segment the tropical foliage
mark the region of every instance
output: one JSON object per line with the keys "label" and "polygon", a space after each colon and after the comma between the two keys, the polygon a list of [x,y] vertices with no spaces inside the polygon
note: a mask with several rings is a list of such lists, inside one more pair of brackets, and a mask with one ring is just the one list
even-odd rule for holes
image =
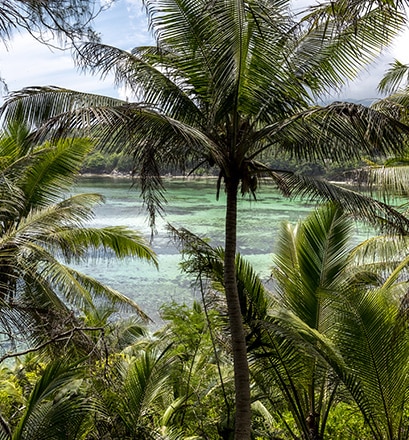
{"label": "tropical foliage", "polygon": [[156,257],[142,236],[133,230],[121,227],[92,228],[86,224],[92,219],[94,206],[103,201],[98,194],[78,194],[67,196],[68,191],[76,176],[83,160],[92,146],[87,139],[66,139],[55,144],[47,143],[38,146],[32,143],[29,130],[20,123],[14,122],[0,138],[1,173],[0,252],[0,300],[3,355],[8,356],[5,352],[31,339],[47,346],[66,346],[70,339],[78,341],[78,346],[86,350],[92,350],[91,340],[80,330],[84,326],[79,318],[79,313],[90,313],[96,308],[95,299],[99,301],[109,300],[112,305],[138,313],[143,318],[147,318],[135,303],[118,292],[63,263],[98,256],[98,252],[113,252],[116,257],[135,256],[156,263]]}
{"label": "tropical foliage", "polygon": [[[353,222],[335,205],[328,205],[314,211],[308,218],[294,226],[287,223],[282,224],[275,256],[271,291],[261,283],[253,268],[238,254],[235,265],[251,371],[252,438],[257,439],[322,439],[399,440],[407,438],[409,426],[407,402],[409,354],[407,316],[407,259],[397,237],[375,237],[356,246],[351,243]],[[186,231],[171,229],[182,244],[185,257],[184,269],[197,277],[197,281],[203,293],[203,304],[195,303],[191,306],[171,304],[161,309],[166,326],[152,334],[133,330],[121,345],[116,338],[106,338],[109,356],[85,361],[44,363],[40,358],[28,357],[14,367],[2,367],[0,394],[9,396],[0,403],[4,439],[101,439],[231,439],[234,431],[234,397],[232,351],[228,336],[223,271],[224,249],[211,247],[209,243]],[[124,334],[117,322],[118,331],[110,334]]]}
{"label": "tropical foliage", "polygon": [[[106,355],[87,358],[90,374],[80,373],[83,362],[76,356],[69,357],[71,363],[49,362],[27,394],[17,396],[7,410],[25,401],[15,424],[0,419],[5,438],[217,438],[241,440],[284,437],[322,440],[338,415],[347,409],[359,411],[358,430],[360,438],[399,440],[408,437],[406,397],[408,391],[405,274],[407,259],[401,248],[384,246],[395,258],[381,259],[382,238],[353,252],[347,243],[350,227],[345,212],[383,226],[386,231],[408,235],[409,219],[388,205],[326,181],[267,166],[263,159],[267,152],[314,163],[360,161],[361,155],[385,157],[404,153],[408,131],[405,96],[379,103],[370,108],[350,103],[317,104],[356,75],[406,25],[405,2],[340,0],[316,5],[295,16],[290,1],[247,1],[147,0],[143,2],[158,45],[126,51],[92,42],[84,44],[78,54],[78,65],[104,76],[112,72],[138,98],[135,103],[52,87],[28,88],[10,95],[1,112],[9,131],[1,145],[0,278],[1,322],[10,344],[21,334],[38,345],[34,348],[57,347],[61,352],[90,355],[101,345]],[[148,340],[135,322],[116,323],[106,338],[105,330],[113,310],[102,300],[127,306],[142,313],[130,299],[61,263],[85,257],[88,250],[111,250],[119,257],[133,255],[155,261],[154,255],[138,234],[123,228],[92,229],[86,226],[98,195],[63,196],[88,148],[88,135],[105,151],[131,154],[153,227],[165,200],[162,177],[164,166],[182,170],[205,166],[218,170],[217,196],[223,186],[226,193],[225,246],[217,249],[184,230],[171,230],[183,244],[189,258],[184,267],[208,285],[202,312],[196,304],[191,311],[165,312],[172,325]],[[270,294],[248,263],[236,254],[237,194],[255,195],[262,177],[269,177],[285,196],[300,195],[331,202],[297,227],[283,226],[273,273],[276,289]],[[363,249],[375,251],[373,261],[358,265]],[[32,133],[12,122],[21,117],[36,131]],[[395,84],[400,76],[392,72],[387,80]],[[101,331],[100,340],[85,330]],[[12,28],[5,20],[4,36]],[[183,326],[183,316],[193,325]]]}
{"label": "tropical foliage", "polygon": [[[259,428],[259,416],[264,420],[264,426],[270,426],[270,437],[264,432],[261,438],[273,438],[281,429],[291,438],[315,439],[334,438],[402,439],[407,437],[408,348],[407,329],[407,239],[384,236],[373,238],[354,248],[350,242],[352,223],[336,206],[326,206],[313,213],[303,222],[294,227],[287,223],[283,224],[277,247],[273,275],[276,288],[270,293],[259,281],[249,265],[239,257],[236,262],[236,275],[240,293],[243,318],[247,327],[247,340],[251,363],[254,420],[253,429]],[[202,285],[206,285],[201,277],[211,280],[210,291],[223,291],[223,281],[221,268],[223,253],[210,247],[208,243],[183,230],[174,232],[183,241],[187,258],[186,269],[199,273]],[[352,425],[336,426],[340,413],[350,421]],[[361,415],[358,419],[354,416],[358,410]]]}
{"label": "tropical foliage", "polygon": [[237,194],[255,194],[260,177],[269,176],[285,195],[298,194],[312,196],[320,200],[338,200],[346,208],[372,221],[383,217],[383,224],[406,232],[409,224],[406,218],[387,206],[325,182],[267,167],[260,159],[270,149],[308,161],[339,161],[360,159],[361,153],[386,155],[401,150],[408,127],[386,113],[350,103],[336,103],[317,107],[316,102],[341,86],[375,58],[381,49],[392,41],[405,24],[404,2],[347,2],[343,0],[320,4],[295,17],[291,1],[200,1],[194,0],[148,1],[144,3],[157,46],[136,48],[131,52],[92,42],[84,45],[78,55],[79,65],[103,76],[111,73],[137,97],[137,102],[124,102],[116,99],[56,88],[28,88],[11,95],[3,109],[3,117],[7,119],[21,111],[30,123],[38,127],[37,138],[42,140],[83,130],[93,134],[105,148],[126,151],[132,154],[152,225],[164,199],[161,169],[164,163],[183,170],[187,165],[216,167],[219,174],[217,194],[223,184],[227,195],[224,256],[224,282],[234,361],[236,398],[236,439],[250,439],[250,382],[245,336],[235,275],[237,212]]}

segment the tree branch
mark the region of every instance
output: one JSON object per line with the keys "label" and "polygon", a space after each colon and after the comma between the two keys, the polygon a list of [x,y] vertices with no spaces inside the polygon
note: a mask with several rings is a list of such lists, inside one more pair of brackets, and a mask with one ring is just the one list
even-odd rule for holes
{"label": "tree branch", "polygon": [[71,338],[75,332],[92,331],[100,331],[103,335],[105,331],[104,327],[74,327],[74,328],[59,334],[53,337],[49,340],[35,347],[29,348],[25,350],[19,352],[11,353],[7,353],[0,357],[0,364],[7,359],[26,355],[26,354],[38,351],[53,343],[60,341],[67,338]]}

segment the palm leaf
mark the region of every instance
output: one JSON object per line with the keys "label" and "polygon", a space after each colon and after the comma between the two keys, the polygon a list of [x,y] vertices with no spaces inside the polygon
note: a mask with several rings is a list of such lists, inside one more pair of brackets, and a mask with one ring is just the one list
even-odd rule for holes
{"label": "palm leaf", "polygon": [[170,373],[170,361],[165,351],[161,352],[154,349],[139,350],[137,356],[129,358],[127,362],[117,362],[112,373],[116,372],[118,381],[116,393],[105,386],[100,392],[101,406],[101,416],[110,421],[113,417],[116,421],[116,429],[131,436],[141,438],[150,438],[156,435],[161,439],[155,423],[159,414],[155,414],[155,407],[161,408],[161,400],[167,401],[167,396],[169,389],[166,385],[166,381]]}
{"label": "palm leaf", "polygon": [[406,259],[407,253],[407,237],[403,237],[391,235],[382,235],[369,238],[355,247],[351,253],[350,257],[351,261],[351,270],[355,266],[357,271],[363,271],[367,270],[378,274],[384,279],[393,271]]}
{"label": "palm leaf", "polygon": [[[255,157],[268,147],[275,144],[295,157],[309,161],[322,161],[329,158],[339,162],[352,159],[361,159],[363,154],[374,156],[389,156],[390,154],[404,151],[404,141],[408,131],[408,126],[379,107],[373,107],[369,108],[359,104],[344,102],[336,102],[325,106],[315,106],[301,111],[268,125],[263,126],[254,136],[254,141],[266,140],[260,150],[256,150],[250,157]],[[361,146],[358,150],[355,145]]]}
{"label": "palm leaf", "polygon": [[58,439],[69,433],[73,434],[78,431],[86,416],[93,408],[92,402],[80,395],[70,394],[69,387],[78,376],[78,370],[70,366],[63,366],[59,360],[46,367],[41,377],[37,382],[28,400],[24,414],[13,432],[12,438],[36,440],[54,439]]}
{"label": "palm leaf", "polygon": [[287,172],[280,172],[274,173],[280,176],[280,186],[286,188],[292,197],[306,197],[307,199],[316,201],[319,203],[332,202],[338,204],[346,212],[347,212],[355,218],[380,228],[385,231],[392,231],[405,236],[409,223],[407,217],[398,210],[383,202],[377,200],[365,195],[339,185],[333,184],[325,180],[302,176]]}
{"label": "palm leaf", "polygon": [[277,253],[275,258],[276,266],[273,272],[279,283],[278,288],[285,305],[311,327],[325,332],[329,316],[327,311],[329,298],[333,289],[338,288],[344,275],[349,249],[348,245],[351,235],[352,225],[336,206],[327,206],[315,211],[294,229],[286,223],[282,226],[277,246]]}
{"label": "palm leaf", "polygon": [[171,64],[172,56],[169,60],[161,56],[159,48],[134,48],[131,53],[111,46],[89,42],[83,46],[77,57],[78,64],[85,70],[98,73],[103,77],[113,72],[115,76],[115,83],[123,85],[138,99],[144,102],[160,108],[167,113],[171,111],[174,118],[194,121],[201,118],[199,109],[186,93],[182,93],[181,89],[178,83],[177,71],[174,72],[174,80],[162,72],[168,73],[170,69],[177,69],[175,63]]}
{"label": "palm leaf", "polygon": [[[365,416],[369,419],[373,419],[374,430],[388,430],[397,433],[401,426],[403,405],[406,400],[407,387],[406,360],[408,352],[407,339],[404,335],[406,328],[400,319],[398,303],[390,298],[388,291],[380,289],[372,291],[340,301],[340,324],[349,330],[338,334],[338,343],[345,359],[353,368],[353,374],[357,376],[359,383],[358,389],[351,391]],[[347,349],[345,344],[351,344],[352,338],[355,344]],[[387,345],[389,350],[384,350]]]}
{"label": "palm leaf", "polygon": [[409,66],[400,62],[396,59],[390,66],[390,67],[384,75],[380,82],[378,86],[378,90],[382,93],[387,93],[389,94],[397,91],[400,85],[405,83],[408,84],[409,82]]}
{"label": "palm leaf", "polygon": [[84,257],[95,254],[114,252],[116,258],[135,257],[149,261],[158,267],[156,254],[153,251],[144,237],[139,233],[127,227],[121,226],[111,226],[113,227],[94,228],[88,227],[79,229],[75,228],[64,228],[57,232],[52,238],[54,243],[59,243],[61,251],[65,253],[68,260],[74,257]]}
{"label": "palm leaf", "polygon": [[307,23],[307,31],[300,47],[299,59],[305,61],[302,65],[302,72],[306,71],[314,85],[318,82],[324,85],[327,92],[331,91],[348,80],[356,78],[363,66],[368,65],[376,59],[384,48],[388,46],[404,27],[406,21],[404,5],[400,2],[394,2],[386,3],[382,1],[366,2],[341,0],[336,2],[322,2],[318,5],[309,6],[301,18],[301,23]]}
{"label": "palm leaf", "polygon": [[20,178],[20,186],[25,191],[27,210],[32,206],[40,207],[53,201],[61,199],[72,185],[75,180],[87,154],[91,151],[91,142],[86,139],[70,139],[59,142],[55,147],[46,148],[41,146],[41,153],[35,156],[30,153],[32,164]]}
{"label": "palm leaf", "polygon": [[[108,300],[115,304],[125,308],[129,308],[139,314],[145,319],[149,319],[135,302],[118,291],[105,285],[92,277],[86,275],[60,263],[57,259],[53,258],[49,253],[44,251],[41,247],[31,246],[28,248],[31,257],[36,259],[34,264],[27,264],[23,266],[23,275],[26,280],[44,287],[44,292],[48,291],[50,296],[48,298],[50,303],[58,304],[55,289],[70,303],[80,308],[93,307],[93,297],[100,297]],[[49,284],[54,287],[52,289],[46,289]]]}

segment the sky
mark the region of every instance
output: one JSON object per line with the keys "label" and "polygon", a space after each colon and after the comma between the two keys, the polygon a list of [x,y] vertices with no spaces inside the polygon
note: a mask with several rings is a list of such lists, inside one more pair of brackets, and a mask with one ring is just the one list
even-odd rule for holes
{"label": "sky", "polygon": [[[52,85],[80,91],[107,95],[126,99],[124,90],[114,88],[112,77],[103,81],[97,76],[80,72],[75,66],[70,52],[51,49],[37,42],[28,33],[15,34],[6,47],[0,43],[0,76],[5,80],[10,91],[19,90],[28,86],[41,86]],[[94,28],[100,34],[103,43],[128,50],[141,45],[152,44],[153,39],[147,28],[147,19],[140,0],[116,0],[109,9],[101,13],[95,22]],[[339,95],[332,97],[337,100],[341,99],[363,101],[376,99],[379,95],[376,90],[379,81],[391,61],[396,58],[405,63],[409,63],[409,31],[401,36],[390,50],[367,71],[361,74],[359,79],[355,81]],[[307,0],[294,0],[298,7]]]}
{"label": "sky", "polygon": [[[114,89],[112,77],[102,82],[99,77],[79,72],[75,65],[70,51],[63,51],[45,46],[26,33],[21,32],[14,35],[11,41],[7,43],[7,47],[0,42],[0,77],[4,79],[7,84],[9,91],[16,91],[28,86],[41,86],[52,85],[75,90],[124,98],[122,91]],[[101,13],[94,22],[95,31],[100,34],[102,43],[128,50],[141,45],[152,44],[153,39],[147,28],[147,21],[145,13],[142,8],[142,0],[116,0],[109,8]]]}

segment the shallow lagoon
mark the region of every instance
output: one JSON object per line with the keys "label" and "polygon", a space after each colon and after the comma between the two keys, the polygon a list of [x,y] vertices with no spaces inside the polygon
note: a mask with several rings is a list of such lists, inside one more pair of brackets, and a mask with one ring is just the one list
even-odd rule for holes
{"label": "shallow lagoon", "polygon": [[[216,201],[216,179],[193,179],[169,178],[166,182],[168,204],[165,206],[164,217],[158,219],[152,245],[159,258],[159,271],[149,264],[133,259],[119,260],[107,258],[93,260],[79,266],[82,271],[113,287],[135,300],[155,322],[159,321],[158,309],[163,303],[173,300],[180,302],[190,302],[195,294],[189,278],[179,270],[180,254],[166,230],[166,224],[170,223],[175,227],[183,227],[200,236],[209,238],[213,245],[223,245],[225,200],[223,192]],[[239,200],[238,227],[238,251],[250,261],[263,279],[268,279],[274,247],[274,242],[280,224],[283,220],[295,223],[310,213],[315,204],[285,199],[273,187],[265,182],[261,188],[256,201],[246,197]],[[149,239],[151,234],[146,212],[143,207],[138,188],[132,188],[130,179],[124,178],[99,177],[82,177],[74,189],[73,193],[88,192],[103,194],[106,203],[96,208],[93,226],[122,225],[128,226],[141,232]]]}

